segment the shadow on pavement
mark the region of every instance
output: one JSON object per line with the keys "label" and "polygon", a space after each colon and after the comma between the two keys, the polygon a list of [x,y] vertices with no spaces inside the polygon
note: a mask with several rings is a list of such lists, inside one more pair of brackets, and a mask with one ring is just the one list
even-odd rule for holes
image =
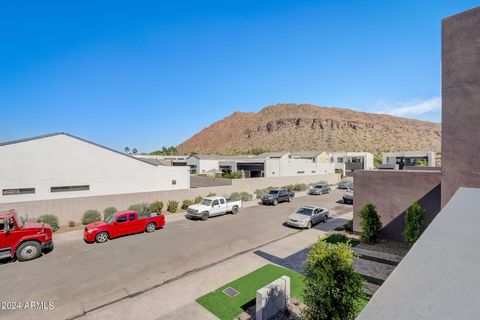
{"label": "shadow on pavement", "polygon": [[305,248],[285,258],[280,258],[265,252],[261,250],[254,251],[254,254],[280,266],[299,272],[303,272],[305,265],[305,261],[310,250],[310,248]]}

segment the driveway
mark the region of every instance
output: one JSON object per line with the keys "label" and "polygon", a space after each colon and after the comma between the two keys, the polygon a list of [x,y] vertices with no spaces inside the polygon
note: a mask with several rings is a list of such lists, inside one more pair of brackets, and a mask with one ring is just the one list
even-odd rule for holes
{"label": "driveway", "polygon": [[59,243],[53,252],[36,260],[22,263],[17,262],[0,265],[2,276],[2,285],[0,289],[1,300],[21,302],[54,302],[55,310],[24,310],[10,311],[0,310],[2,317],[16,319],[29,319],[33,316],[37,319],[62,319],[76,316],[105,304],[162,284],[184,275],[191,271],[207,267],[217,262],[253,249],[272,241],[302,231],[284,226],[285,218],[298,207],[306,204],[322,206],[331,210],[331,217],[348,212],[353,207],[336,202],[341,198],[342,192],[334,189],[331,194],[319,196],[306,196],[295,198],[292,203],[283,203],[276,206],[257,206],[246,208],[235,215],[229,215],[212,218],[207,221],[194,221],[183,219],[167,224],[165,228],[150,234],[139,234],[112,240],[104,244],[87,244],[80,240]]}

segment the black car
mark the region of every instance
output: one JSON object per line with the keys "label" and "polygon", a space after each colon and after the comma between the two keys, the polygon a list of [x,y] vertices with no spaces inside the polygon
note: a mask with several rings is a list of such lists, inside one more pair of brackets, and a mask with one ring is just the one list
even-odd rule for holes
{"label": "black car", "polygon": [[294,192],[284,189],[271,189],[268,194],[262,196],[261,201],[262,199],[262,204],[273,204],[275,207],[278,203],[287,201],[289,202],[292,201],[293,197],[295,196]]}

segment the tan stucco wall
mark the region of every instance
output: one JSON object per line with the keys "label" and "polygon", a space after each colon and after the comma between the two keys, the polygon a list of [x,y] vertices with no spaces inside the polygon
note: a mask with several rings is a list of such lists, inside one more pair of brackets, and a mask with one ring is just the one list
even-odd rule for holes
{"label": "tan stucco wall", "polygon": [[120,210],[126,209],[132,204],[144,202],[151,202],[157,200],[163,200],[165,209],[167,200],[176,200],[181,202],[185,199],[193,199],[196,195],[205,196],[211,192],[224,196],[228,196],[231,192],[240,192],[244,191],[252,193],[257,189],[272,186],[279,186],[296,183],[313,183],[322,180],[326,181],[330,184],[336,184],[339,180],[339,174],[330,174],[326,175],[266,178],[257,178],[233,180],[231,186],[222,186],[151,192],[122,194],[114,195],[48,200],[0,204],[0,210],[7,209],[15,209],[22,216],[37,217],[43,214],[53,214],[59,217],[60,224],[67,224],[70,220],[79,222],[84,211],[91,209],[95,209],[102,211],[106,208],[112,206]]}

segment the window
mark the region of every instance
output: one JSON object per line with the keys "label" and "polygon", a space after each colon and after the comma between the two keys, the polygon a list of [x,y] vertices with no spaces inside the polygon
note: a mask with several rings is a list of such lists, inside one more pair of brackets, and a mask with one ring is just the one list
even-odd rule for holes
{"label": "window", "polygon": [[119,223],[126,222],[127,220],[127,216],[125,215],[121,215],[123,216],[119,216],[116,221]]}
{"label": "window", "polygon": [[82,191],[89,190],[89,185],[77,185],[75,186],[61,186],[51,187],[51,192],[61,192],[78,191]]}
{"label": "window", "polygon": [[16,189],[3,189],[2,195],[12,195],[27,194],[31,194],[35,193],[35,188],[20,188]]}
{"label": "window", "polygon": [[214,200],[212,204],[212,206],[215,206],[219,205],[219,201],[218,200]]}
{"label": "window", "polygon": [[311,173],[316,173],[316,171],[314,170],[312,170]]}
{"label": "window", "polygon": [[297,171],[297,174],[303,174],[306,172],[304,171]]}
{"label": "window", "polygon": [[343,157],[339,157],[338,159],[337,157],[337,162],[339,163],[343,163]]}
{"label": "window", "polygon": [[129,218],[130,221],[135,220],[135,214],[131,214],[130,213]]}
{"label": "window", "polygon": [[220,199],[220,203],[223,204],[225,203],[225,200],[224,199]]}

